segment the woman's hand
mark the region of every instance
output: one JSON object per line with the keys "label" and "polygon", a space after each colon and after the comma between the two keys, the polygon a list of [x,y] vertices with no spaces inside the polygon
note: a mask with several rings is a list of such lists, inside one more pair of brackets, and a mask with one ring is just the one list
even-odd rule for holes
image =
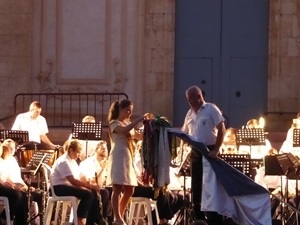
{"label": "woman's hand", "polygon": [[150,113],[145,113],[144,116],[144,120],[150,120],[155,118],[154,114]]}

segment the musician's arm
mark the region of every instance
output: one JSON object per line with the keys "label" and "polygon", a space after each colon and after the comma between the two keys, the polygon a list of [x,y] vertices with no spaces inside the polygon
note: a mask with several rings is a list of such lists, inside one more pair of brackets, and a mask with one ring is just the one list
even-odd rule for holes
{"label": "musician's arm", "polygon": [[56,148],[58,146],[54,144],[49,140],[49,139],[46,134],[42,134],[44,135],[40,135],[40,137],[43,143],[44,143],[52,147],[52,148]]}

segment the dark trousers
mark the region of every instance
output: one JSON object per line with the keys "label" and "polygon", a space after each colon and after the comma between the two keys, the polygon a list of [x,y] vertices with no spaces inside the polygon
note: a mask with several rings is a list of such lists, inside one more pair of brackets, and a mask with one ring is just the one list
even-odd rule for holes
{"label": "dark trousers", "polygon": [[195,215],[195,219],[198,220],[204,220],[205,218],[205,214],[201,210],[201,205],[202,185],[203,171],[202,154],[196,150],[192,149],[191,154],[191,175],[192,199],[193,207]]}
{"label": "dark trousers", "polygon": [[68,185],[56,185],[53,187],[56,195],[59,196],[73,196],[79,199],[80,199],[79,206],[78,204],[77,216],[81,218],[87,218],[88,214],[89,211],[93,203],[94,199],[94,194],[91,190],[83,189],[74,186]]}
{"label": "dark trousers", "polygon": [[184,198],[182,195],[173,193],[171,192],[162,193],[162,191],[160,192],[158,197],[156,198],[158,199],[153,198],[155,197],[154,189],[152,187],[136,186],[133,195],[133,197],[143,197],[150,198],[156,200],[157,200],[157,206],[160,220],[161,219],[170,219],[175,215],[177,211],[184,207]]}
{"label": "dark trousers", "polygon": [[105,188],[101,188],[100,191],[101,198],[102,204],[102,209],[103,217],[106,219],[108,216],[108,211],[110,199],[111,195],[109,190]]}
{"label": "dark trousers", "polygon": [[10,215],[11,219],[15,221],[14,225],[24,225],[24,223],[26,223],[28,215],[28,211],[27,204],[28,204],[27,199],[27,193],[20,191],[15,190],[9,187],[2,185],[0,185],[0,196],[2,196],[7,197],[9,201]]}
{"label": "dark trousers", "polygon": [[[223,218],[223,217],[215,212],[205,212],[205,213],[201,211],[202,192],[202,188],[203,182],[203,168],[202,155],[198,150],[192,149],[191,154],[191,178],[192,196],[192,200],[195,217],[196,220],[205,220],[205,215],[210,222],[211,220],[211,224],[222,224]],[[206,146],[211,150],[215,147],[213,146]]]}

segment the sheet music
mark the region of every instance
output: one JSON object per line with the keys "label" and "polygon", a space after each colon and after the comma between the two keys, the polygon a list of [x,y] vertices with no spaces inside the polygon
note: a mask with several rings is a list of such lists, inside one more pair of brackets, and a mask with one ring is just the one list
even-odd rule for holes
{"label": "sheet music", "polygon": [[72,132],[72,138],[75,138],[83,140],[101,140],[102,127],[101,122],[97,123],[73,123]]}
{"label": "sheet music", "polygon": [[16,130],[1,130],[0,133],[0,139],[3,140],[7,139],[11,139],[20,144],[24,143],[29,142],[29,136],[28,131]]}

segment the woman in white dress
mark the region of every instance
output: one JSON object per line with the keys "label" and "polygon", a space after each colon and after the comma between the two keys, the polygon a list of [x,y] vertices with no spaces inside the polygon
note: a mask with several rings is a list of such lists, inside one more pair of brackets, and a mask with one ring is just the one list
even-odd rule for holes
{"label": "woman in white dress", "polygon": [[111,105],[108,116],[109,128],[109,134],[111,142],[111,149],[108,160],[107,169],[108,172],[107,177],[107,185],[112,185],[113,192],[111,198],[114,215],[115,218],[113,224],[118,225],[125,224],[123,218],[126,207],[134,191],[134,187],[138,185],[133,164],[133,153],[134,155],[133,137],[137,138],[141,137],[141,134],[135,133],[134,127],[144,120],[144,115],[137,117],[134,121],[130,121],[133,109],[133,103],[126,99],[116,101]]}

